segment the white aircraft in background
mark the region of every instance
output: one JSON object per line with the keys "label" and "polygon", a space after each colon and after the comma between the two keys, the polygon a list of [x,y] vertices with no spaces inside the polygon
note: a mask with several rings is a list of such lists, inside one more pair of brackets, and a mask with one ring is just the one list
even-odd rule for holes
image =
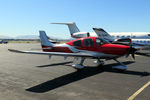
{"label": "white aircraft in background", "polygon": [[107,33],[104,29],[100,28],[94,28],[92,29],[96,32],[80,32],[80,31],[74,22],[69,22],[71,23],[50,23],[53,24],[58,24],[67,25],[68,27],[72,38],[78,38],[91,36],[98,37],[96,36],[101,37],[102,37],[107,40],[111,42],[118,43],[127,42],[128,45],[131,41],[132,39],[132,45],[141,46],[150,46],[150,32],[113,32]]}

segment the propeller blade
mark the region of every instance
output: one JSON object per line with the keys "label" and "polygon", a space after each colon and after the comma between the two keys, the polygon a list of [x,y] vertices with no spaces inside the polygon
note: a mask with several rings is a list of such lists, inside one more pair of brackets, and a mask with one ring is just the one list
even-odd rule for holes
{"label": "propeller blade", "polygon": [[133,59],[135,60],[135,52],[134,52],[131,54]]}
{"label": "propeller blade", "polygon": [[127,58],[131,53],[132,58],[135,60],[135,53],[136,49],[132,47],[132,45],[131,43],[129,50],[126,55]]}
{"label": "propeller blade", "polygon": [[128,52],[125,57],[128,58],[129,54]]}
{"label": "propeller blade", "polygon": [[132,52],[131,55],[134,60],[135,60],[135,53],[136,49],[134,48],[132,48]]}

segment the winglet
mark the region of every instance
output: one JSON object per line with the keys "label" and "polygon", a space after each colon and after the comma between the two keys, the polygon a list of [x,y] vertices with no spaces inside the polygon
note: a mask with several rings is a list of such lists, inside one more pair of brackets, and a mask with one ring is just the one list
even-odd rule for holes
{"label": "winglet", "polygon": [[11,52],[20,53],[25,53],[25,52],[17,50],[11,49],[7,49]]}

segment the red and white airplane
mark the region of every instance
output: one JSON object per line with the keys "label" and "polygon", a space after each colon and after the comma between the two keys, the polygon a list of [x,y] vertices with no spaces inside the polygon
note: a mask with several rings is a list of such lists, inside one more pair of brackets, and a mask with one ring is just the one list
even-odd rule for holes
{"label": "red and white airplane", "polygon": [[51,55],[59,56],[70,57],[68,56],[75,57],[79,58],[80,56],[81,60],[79,64],[72,65],[72,67],[79,70],[84,68],[83,61],[87,58],[97,59],[97,64],[101,65],[105,64],[104,63],[103,59],[108,60],[112,60],[112,59],[121,64],[117,66],[114,66],[114,68],[119,70],[123,71],[127,69],[127,66],[117,60],[117,58],[121,57],[125,55],[128,57],[130,53],[134,59],[134,55],[135,49],[129,46],[115,44],[111,44],[107,41],[102,38],[96,37],[87,37],[79,38],[63,44],[54,44],[49,41],[47,36],[45,32],[46,31],[39,31],[40,35],[41,44],[42,48],[43,51],[23,51],[11,49],[8,49],[9,51],[14,52],[20,53],[35,54],[46,55],[53,56]]}

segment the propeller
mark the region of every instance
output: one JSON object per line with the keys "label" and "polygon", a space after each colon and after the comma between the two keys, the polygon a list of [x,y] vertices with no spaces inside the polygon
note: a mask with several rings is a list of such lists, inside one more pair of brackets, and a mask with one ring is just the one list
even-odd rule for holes
{"label": "propeller", "polygon": [[132,58],[135,60],[135,53],[136,49],[131,46],[133,45],[130,45],[130,47],[126,55],[126,59],[131,53]]}

